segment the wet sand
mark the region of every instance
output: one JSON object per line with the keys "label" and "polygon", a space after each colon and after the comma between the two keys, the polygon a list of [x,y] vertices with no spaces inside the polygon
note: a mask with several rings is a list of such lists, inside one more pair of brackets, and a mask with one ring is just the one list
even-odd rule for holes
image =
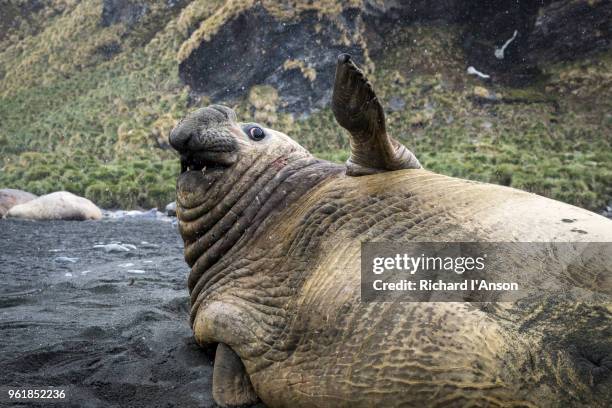
{"label": "wet sand", "polygon": [[[0,398],[0,406],[151,407],[215,407],[211,394],[212,358],[195,344],[188,322],[188,295],[186,287],[188,268],[182,258],[182,242],[175,227],[170,222],[122,219],[91,222],[0,220],[0,388],[4,391]],[[66,387],[66,399],[57,403],[47,400],[41,404],[9,400],[4,386],[26,388],[52,386]],[[115,241],[119,242],[130,251],[107,252],[102,248],[93,249],[95,245],[105,245]]]}

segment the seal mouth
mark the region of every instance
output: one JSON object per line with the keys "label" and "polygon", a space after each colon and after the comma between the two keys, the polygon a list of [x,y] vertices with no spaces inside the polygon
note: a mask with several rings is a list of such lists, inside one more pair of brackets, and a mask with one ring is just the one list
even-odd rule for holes
{"label": "seal mouth", "polygon": [[207,199],[209,191],[215,183],[226,178],[238,161],[238,155],[237,151],[229,152],[214,151],[208,150],[198,150],[200,151],[187,152],[183,153],[180,158],[181,166],[181,172],[177,179],[177,207],[188,209],[200,206]]}
{"label": "seal mouth", "polygon": [[238,155],[234,152],[219,152],[207,150],[208,151],[198,151],[186,153],[181,155],[181,174],[190,171],[199,171],[203,173],[224,170],[232,166],[236,161]]}

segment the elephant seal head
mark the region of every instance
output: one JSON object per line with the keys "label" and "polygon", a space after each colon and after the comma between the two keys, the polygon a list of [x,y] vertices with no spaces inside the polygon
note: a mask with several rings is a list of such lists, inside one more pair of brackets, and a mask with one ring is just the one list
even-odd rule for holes
{"label": "elephant seal head", "polygon": [[252,231],[272,212],[280,210],[290,201],[306,189],[331,174],[340,172],[342,167],[315,158],[304,148],[283,133],[249,122],[238,122],[234,111],[227,107],[219,105],[213,105],[195,111],[186,116],[171,132],[170,143],[179,152],[181,160],[181,172],[177,181],[177,215],[179,219],[179,228],[185,244],[185,259],[192,268],[188,283],[193,301],[207,280],[200,279],[205,272],[228,252],[245,233]]}
{"label": "elephant seal head", "polygon": [[178,181],[178,191],[181,201],[186,208],[197,206],[207,198],[208,188],[216,182],[228,178],[231,173],[246,171],[253,172],[275,164],[285,163],[289,158],[294,159],[311,157],[309,153],[286,135],[271,129],[264,128],[254,123],[239,123],[233,110],[221,105],[213,105],[195,111],[186,116],[171,132],[170,143],[180,153],[181,161],[181,175]]}

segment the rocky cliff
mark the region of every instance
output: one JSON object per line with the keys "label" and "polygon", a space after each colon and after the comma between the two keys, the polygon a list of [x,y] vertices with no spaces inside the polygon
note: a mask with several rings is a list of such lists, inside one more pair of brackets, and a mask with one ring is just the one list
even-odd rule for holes
{"label": "rocky cliff", "polygon": [[[214,100],[229,100],[241,96],[254,85],[267,84],[278,90],[282,109],[299,115],[328,105],[336,54],[342,51],[352,53],[360,60],[369,63],[384,56],[388,41],[401,27],[425,23],[444,31],[450,25],[461,26],[454,39],[455,53],[465,54],[465,64],[489,75],[492,81],[515,86],[525,85],[541,79],[543,68],[560,61],[574,60],[609,50],[612,36],[612,2],[563,0],[553,1],[529,1],[499,0],[486,2],[453,0],[437,1],[368,1],[335,5],[324,5],[282,10],[276,2],[258,2],[236,9],[231,2],[202,24],[185,44],[179,54],[179,71],[181,79],[197,93],[209,95]],[[223,16],[223,25],[217,22],[219,16]]]}

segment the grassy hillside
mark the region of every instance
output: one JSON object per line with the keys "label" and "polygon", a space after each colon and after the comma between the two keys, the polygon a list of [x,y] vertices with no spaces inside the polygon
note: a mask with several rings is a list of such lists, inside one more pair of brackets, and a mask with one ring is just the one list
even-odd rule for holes
{"label": "grassy hillside", "polygon": [[[193,1],[184,7],[168,8],[167,1],[152,1],[146,17],[131,28],[126,22],[105,26],[101,24],[102,0],[43,2],[43,6],[22,16],[13,9],[14,23],[0,40],[0,187],[20,188],[38,194],[64,189],[88,197],[102,207],[160,207],[173,199],[178,163],[176,156],[167,146],[167,135],[176,122],[187,112],[209,102],[206,97],[193,99],[178,77],[178,53],[191,46],[194,36],[206,36],[206,27],[215,27],[235,2],[211,1]],[[457,45],[459,27],[415,25],[398,29],[383,56],[374,59],[373,83],[383,99],[395,108],[389,112],[390,130],[416,153],[426,168],[446,174],[513,186],[595,210],[602,208],[612,195],[612,56],[604,53],[587,60],[547,68],[548,81],[521,90],[486,85],[466,75],[464,58]],[[276,90],[267,86],[254,86],[233,106],[245,120],[254,119],[289,134],[320,157],[341,161],[347,158],[347,141],[328,108],[300,121],[279,111]],[[12,1],[24,9],[30,1]],[[493,100],[482,97],[494,94]]]}

